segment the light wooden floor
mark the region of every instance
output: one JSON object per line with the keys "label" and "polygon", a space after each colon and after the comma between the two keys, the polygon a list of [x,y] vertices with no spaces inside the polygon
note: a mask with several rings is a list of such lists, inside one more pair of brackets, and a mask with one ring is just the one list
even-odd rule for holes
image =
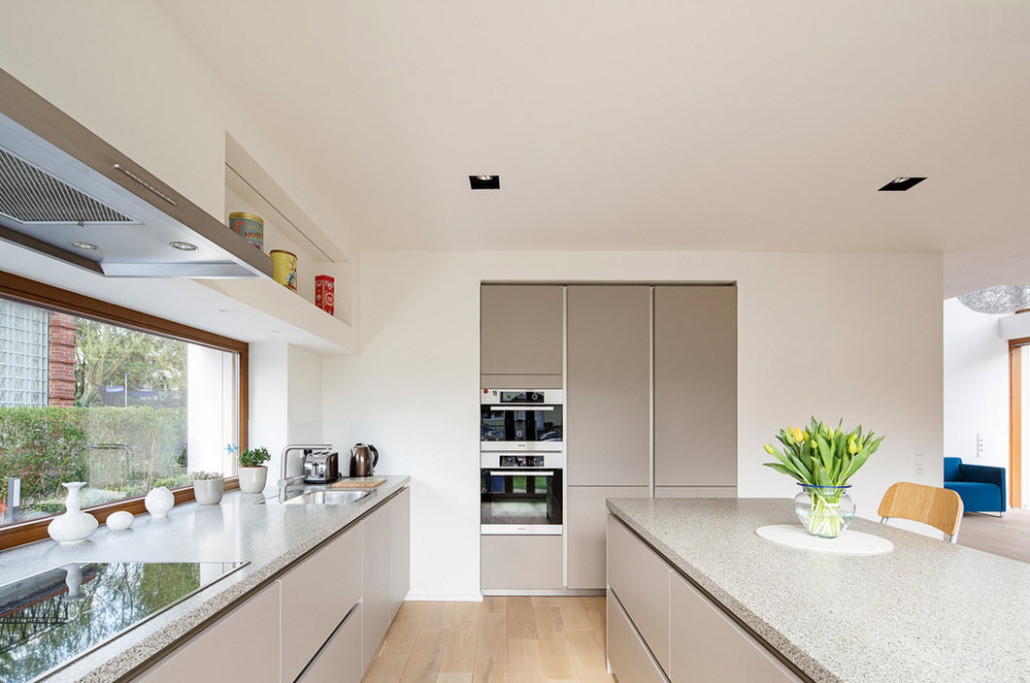
{"label": "light wooden floor", "polygon": [[988,515],[964,514],[959,533],[959,544],[1025,562],[1030,563],[1030,509],[1010,509],[1003,518]]}
{"label": "light wooden floor", "polygon": [[605,642],[605,602],[603,597],[486,597],[483,602],[404,602],[363,682],[370,683],[423,682],[427,683],[534,682],[540,683],[615,682],[614,678],[606,673]]}

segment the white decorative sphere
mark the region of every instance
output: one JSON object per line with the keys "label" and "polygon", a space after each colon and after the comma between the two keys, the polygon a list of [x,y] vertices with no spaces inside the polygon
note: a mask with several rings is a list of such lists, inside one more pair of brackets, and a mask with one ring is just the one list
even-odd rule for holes
{"label": "white decorative sphere", "polygon": [[166,517],[168,512],[175,505],[174,495],[170,490],[165,487],[159,487],[151,490],[146,496],[144,501],[146,508],[153,518],[162,518]]}
{"label": "white decorative sphere", "polygon": [[132,525],[134,521],[133,513],[123,510],[111,513],[106,520],[106,524],[111,531],[119,531],[129,529]]}

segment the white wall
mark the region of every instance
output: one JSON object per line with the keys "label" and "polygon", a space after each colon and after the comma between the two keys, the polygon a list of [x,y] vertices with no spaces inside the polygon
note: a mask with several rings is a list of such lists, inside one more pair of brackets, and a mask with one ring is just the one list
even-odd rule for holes
{"label": "white wall", "polygon": [[[1009,381],[1008,344],[998,333],[999,316],[973,312],[954,298],[943,302],[944,356],[944,455],[961,457],[966,462],[1005,467],[1009,466]],[[982,451],[979,457],[977,451],[977,433],[982,437]]]}
{"label": "white wall", "polygon": [[849,424],[859,422],[887,436],[880,451],[853,480],[860,515],[872,517],[886,487],[897,480],[913,479],[913,452],[925,451],[929,463],[923,483],[939,485],[942,422],[941,259],[936,255],[871,255],[694,253],[498,253],[363,252],[361,275],[362,355],[324,358],[325,435],[337,444],[366,438],[380,446],[383,472],[410,473],[413,481],[412,548],[412,595],[473,597],[479,593],[478,469],[479,287],[482,280],[527,281],[738,281],[739,291],[739,491],[741,496],[794,496],[793,481],[760,465],[767,459],[761,447],[780,427],[815,415],[831,421],[843,416]]}

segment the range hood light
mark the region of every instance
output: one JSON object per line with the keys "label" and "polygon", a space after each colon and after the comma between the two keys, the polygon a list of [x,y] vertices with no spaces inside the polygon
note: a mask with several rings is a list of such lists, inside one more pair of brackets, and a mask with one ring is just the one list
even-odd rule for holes
{"label": "range hood light", "polygon": [[96,245],[91,243],[78,241],[72,241],[67,244],[74,248],[84,250],[97,250],[99,247]]}
{"label": "range hood light", "polygon": [[196,245],[186,242],[178,241],[174,241],[169,243],[171,247],[183,251],[196,251],[198,247]]}

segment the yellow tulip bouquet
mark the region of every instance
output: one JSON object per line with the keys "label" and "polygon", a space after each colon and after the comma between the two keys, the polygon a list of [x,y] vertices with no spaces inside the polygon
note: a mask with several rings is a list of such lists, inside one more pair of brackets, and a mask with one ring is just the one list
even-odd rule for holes
{"label": "yellow tulip bouquet", "polygon": [[780,430],[776,438],[782,445],[782,450],[765,443],[765,451],[775,457],[777,462],[763,463],[768,467],[794,478],[804,487],[810,498],[811,508],[806,519],[798,513],[806,527],[815,535],[833,538],[840,534],[851,520],[842,516],[840,510],[841,496],[848,485],[848,481],[877,450],[884,437],[876,437],[872,430],[864,433],[861,425],[850,431],[843,428],[843,418],[836,428],[829,427],[813,417],[808,428],[790,427]]}

